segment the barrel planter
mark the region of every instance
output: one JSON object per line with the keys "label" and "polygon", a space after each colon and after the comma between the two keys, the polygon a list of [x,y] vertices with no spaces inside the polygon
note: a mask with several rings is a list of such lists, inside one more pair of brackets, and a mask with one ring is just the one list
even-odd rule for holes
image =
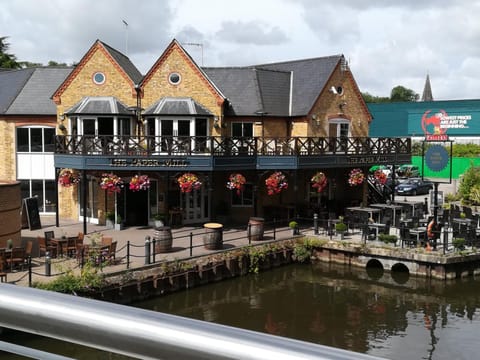
{"label": "barrel planter", "polygon": [[164,227],[156,227],[154,233],[153,238],[155,241],[155,253],[163,253],[170,252],[172,248],[172,244],[173,242],[171,228],[166,226],[162,226]]}
{"label": "barrel planter", "polygon": [[264,218],[256,217],[252,217],[249,219],[248,226],[248,235],[250,240],[252,241],[256,241],[263,240],[264,238]]}
{"label": "barrel planter", "polygon": [[204,223],[205,233],[203,236],[204,248],[211,250],[223,249],[223,225],[219,223]]}

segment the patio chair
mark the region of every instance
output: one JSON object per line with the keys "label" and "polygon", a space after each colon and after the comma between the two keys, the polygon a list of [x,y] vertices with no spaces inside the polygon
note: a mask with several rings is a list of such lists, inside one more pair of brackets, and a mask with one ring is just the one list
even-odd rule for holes
{"label": "patio chair", "polygon": [[6,258],[7,265],[9,265],[10,269],[12,272],[14,267],[20,265],[22,270],[23,270],[23,266],[25,262],[25,248],[21,247],[14,247],[13,249],[12,247],[10,254]]}
{"label": "patio chair", "polygon": [[70,257],[72,257],[75,253],[77,248],[76,247],[78,237],[74,236],[75,237],[68,237],[67,241],[64,246],[63,253]]}
{"label": "patio chair", "polygon": [[113,238],[111,237],[104,237],[106,236],[102,237],[101,245],[104,246],[110,246],[113,240]]}
{"label": "patio chair", "polygon": [[0,251],[0,281],[3,282],[7,282],[7,278],[6,267],[7,267],[6,260],[6,252],[4,248],[1,248]]}
{"label": "patio chair", "polygon": [[57,251],[57,247],[55,246],[49,245],[45,237],[37,236],[37,238],[39,249],[39,256],[46,255],[47,251],[51,257],[56,257]]}
{"label": "patio chair", "polygon": [[55,238],[54,231],[45,231],[44,234],[44,236],[47,242],[50,240],[50,239]]}

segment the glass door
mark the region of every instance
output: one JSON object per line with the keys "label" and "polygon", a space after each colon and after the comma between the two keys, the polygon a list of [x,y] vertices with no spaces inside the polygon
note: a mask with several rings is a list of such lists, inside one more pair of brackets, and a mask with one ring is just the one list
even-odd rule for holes
{"label": "glass door", "polygon": [[205,222],[209,220],[208,205],[208,192],[203,185],[199,190],[195,190],[189,193],[180,193],[180,198],[181,206],[183,209],[183,223],[186,224],[198,223]]}
{"label": "glass door", "polygon": [[192,127],[193,122],[189,119],[188,120],[168,119],[161,119],[160,122],[161,150],[163,152],[171,153],[182,152],[189,152],[192,145],[191,133],[193,132]]}

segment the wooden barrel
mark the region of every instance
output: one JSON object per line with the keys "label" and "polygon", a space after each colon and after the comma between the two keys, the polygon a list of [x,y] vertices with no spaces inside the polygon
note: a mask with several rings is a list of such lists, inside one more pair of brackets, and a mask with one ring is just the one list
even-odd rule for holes
{"label": "wooden barrel", "polygon": [[248,230],[247,228],[249,239],[252,241],[256,241],[263,240],[264,238],[264,218],[256,217],[252,217],[249,219],[248,226]]}
{"label": "wooden barrel", "polygon": [[205,233],[203,236],[203,240],[205,248],[211,250],[223,249],[223,225],[219,223],[204,223]]}
{"label": "wooden barrel", "polygon": [[162,226],[164,227],[156,227],[154,233],[153,238],[155,241],[155,253],[161,253],[170,252],[172,248],[172,241],[173,243],[171,228],[166,226]]}

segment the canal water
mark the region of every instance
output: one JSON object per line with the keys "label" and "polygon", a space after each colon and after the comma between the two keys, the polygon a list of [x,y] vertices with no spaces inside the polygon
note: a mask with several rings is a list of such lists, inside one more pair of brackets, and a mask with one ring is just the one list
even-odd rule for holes
{"label": "canal water", "polygon": [[[412,277],[401,273],[391,274],[380,269],[366,270],[322,263],[308,265],[290,265],[255,275],[250,275],[195,288],[135,304],[138,307],[302,340],[392,359],[404,360],[413,359],[477,359],[479,350],[478,340],[480,332],[480,281],[472,278],[447,282],[433,281]],[[82,359],[126,359],[128,358],[26,334],[4,333],[1,339]],[[0,359],[10,359],[14,357],[0,355]]]}
{"label": "canal water", "polygon": [[480,359],[478,340],[480,336],[480,280],[469,279],[448,282],[428,281],[403,274],[390,274],[379,269],[365,270],[321,263],[309,265],[291,265],[256,275],[233,279],[140,303],[139,307],[302,340],[392,359],[404,360],[411,359]]}

